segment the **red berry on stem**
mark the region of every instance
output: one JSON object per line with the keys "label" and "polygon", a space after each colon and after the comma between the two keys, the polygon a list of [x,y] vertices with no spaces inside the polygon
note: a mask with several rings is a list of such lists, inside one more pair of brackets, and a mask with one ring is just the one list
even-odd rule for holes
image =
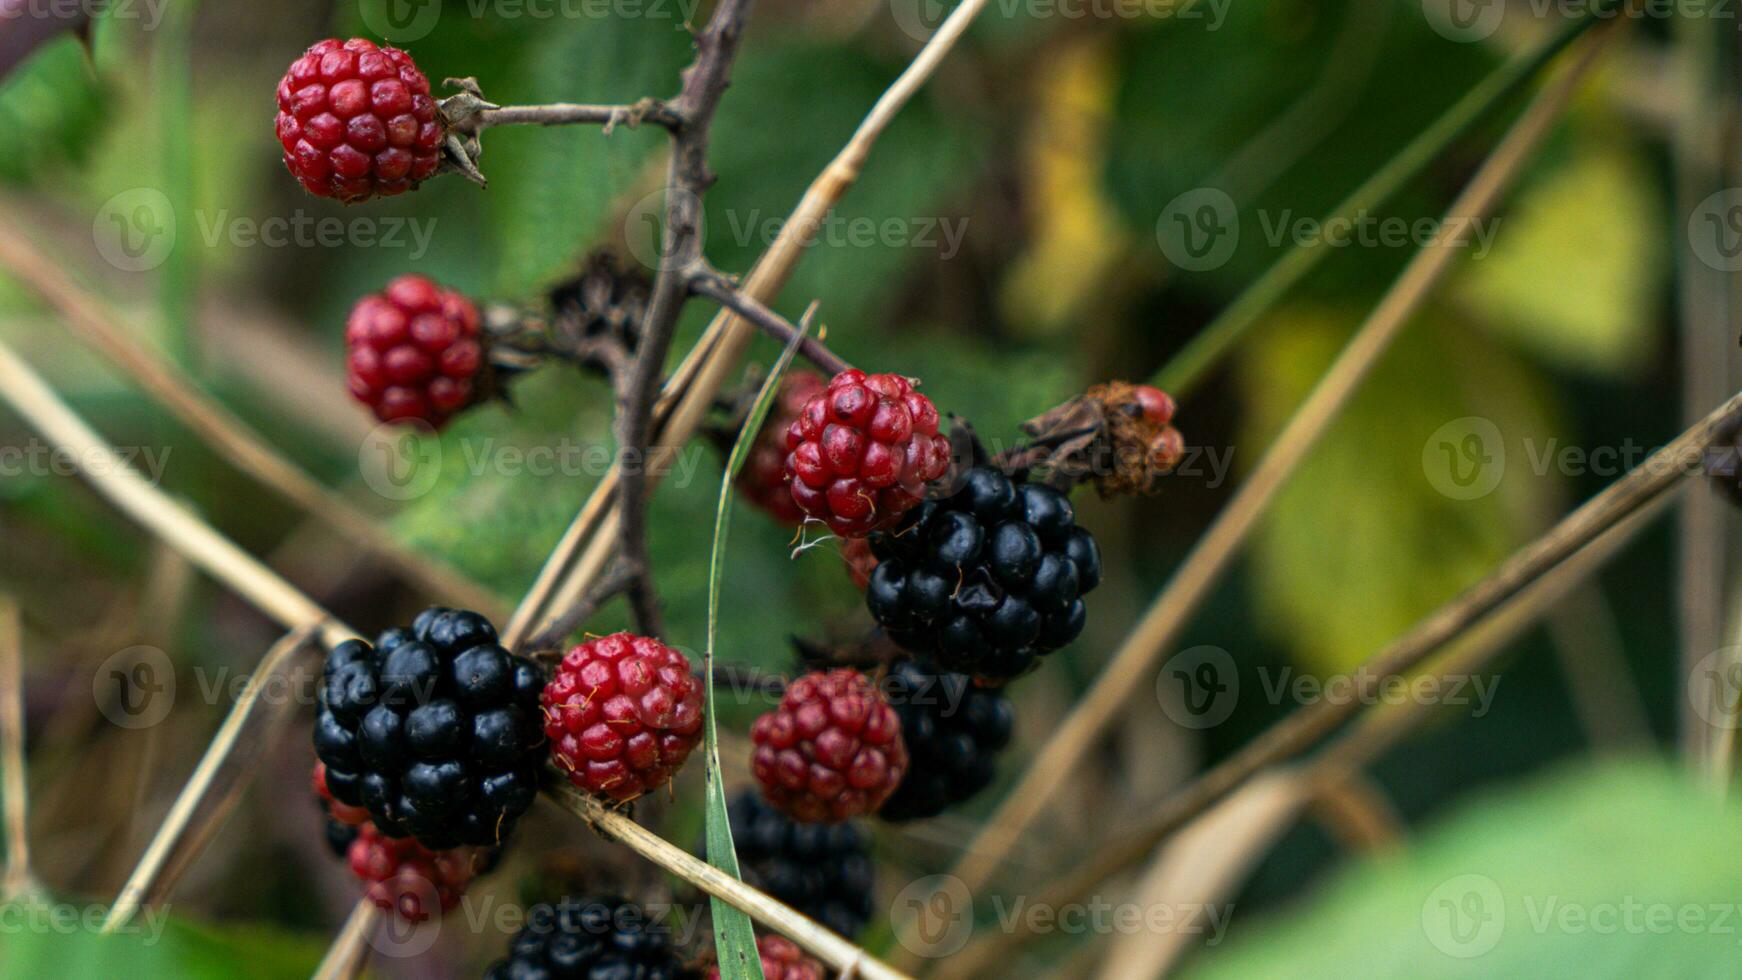
{"label": "red berry on stem", "polygon": [[788,687],[778,707],[758,718],[752,729],[752,769],[769,803],[798,821],[831,824],[875,811],[894,790],[907,768],[908,756],[902,740],[898,716],[862,673],[845,668],[802,676]]}
{"label": "red berry on stem", "polygon": [[702,686],[694,676],[686,656],[652,638],[620,633],[579,644],[568,652],[541,696],[553,758],[576,786],[617,801],[631,800],[668,782],[701,739]]}
{"label": "red berry on stem", "polygon": [[783,379],[781,389],[744,463],[736,482],[738,492],[748,501],[784,524],[799,525],[804,519],[804,512],[799,508],[786,484],[785,464],[787,455],[785,433],[811,399],[824,390],[826,382],[820,375],[810,371],[793,371]]}
{"label": "red berry on stem", "polygon": [[343,41],[333,38],[317,42],[290,66],[277,88],[276,134],[284,150],[284,164],[304,188],[315,195],[352,203],[372,197],[400,194],[437,172],[443,128],[428,80],[406,52],[358,38]]}
{"label": "red berry on stem", "polygon": [[804,514],[821,521],[842,537],[860,537],[892,523],[924,498],[926,484],[943,477],[949,466],[949,441],[938,433],[939,415],[930,400],[915,391],[911,380],[894,374],[869,375],[852,368],[835,376],[824,390],[812,396],[785,431],[786,477],[793,501]]}
{"label": "red berry on stem", "polygon": [[365,296],[355,305],[347,321],[348,387],[355,398],[371,407],[378,418],[386,422],[419,420],[439,429],[456,413],[474,402],[478,394],[477,377],[484,363],[479,313],[466,297],[415,274],[394,278],[382,293]]}

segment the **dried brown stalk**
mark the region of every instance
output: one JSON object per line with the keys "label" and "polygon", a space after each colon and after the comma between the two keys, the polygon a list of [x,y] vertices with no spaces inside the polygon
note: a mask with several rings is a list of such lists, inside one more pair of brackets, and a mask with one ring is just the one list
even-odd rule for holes
{"label": "dried brown stalk", "polygon": [[4,879],[0,883],[0,902],[37,891],[31,872],[28,836],[28,810],[23,712],[22,628],[18,606],[10,595],[0,596],[0,768],[4,781],[0,788],[4,798],[4,825],[6,852]]}
{"label": "dried brown stalk", "polygon": [[[109,934],[127,923],[142,905],[155,903],[167,896],[196,853],[215,835],[258,769],[252,764],[272,745],[288,717],[289,703],[270,706],[269,716],[245,740],[243,736],[268,684],[296,656],[306,652],[317,643],[314,628],[306,626],[291,631],[273,645],[263,657],[121,891],[104,922],[101,932]],[[236,754],[245,745],[246,754]]]}
{"label": "dried brown stalk", "polygon": [[[953,872],[971,891],[986,885],[1014,844],[1052,802],[1064,796],[1058,790],[1137,691],[1148,689],[1145,678],[1232,561],[1271,500],[1325,432],[1359,384],[1459,254],[1454,244],[1465,236],[1476,218],[1487,215],[1550,129],[1613,30],[1604,28],[1582,45],[1574,63],[1534,99],[1450,207],[1442,224],[1449,235],[1418,252],[1275,440],[1248,479],[1202,537],[1086,695],[1059,726]],[[1197,808],[1222,794],[1218,792],[1197,803]]]}

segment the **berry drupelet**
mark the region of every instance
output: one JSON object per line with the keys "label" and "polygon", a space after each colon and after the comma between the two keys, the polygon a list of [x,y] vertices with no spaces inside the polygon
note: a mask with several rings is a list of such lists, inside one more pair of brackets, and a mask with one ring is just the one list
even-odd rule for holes
{"label": "berry drupelet", "polygon": [[325,664],[314,736],[315,752],[326,765],[325,782],[336,801],[366,808],[377,828],[390,837],[414,836],[432,850],[496,844],[504,840],[534,799],[543,744],[539,698],[545,680],[536,665],[497,646],[495,629],[477,613],[436,608],[420,613],[410,630],[391,629],[381,635],[374,648],[356,639],[334,647]]}
{"label": "berry drupelet", "polygon": [[785,470],[793,499],[803,513],[824,523],[841,537],[858,537],[891,524],[923,499],[926,485],[942,477],[949,468],[949,441],[938,433],[939,414],[929,399],[915,391],[912,380],[893,374],[868,375],[854,368],[837,374],[822,391],[812,397],[787,429]]}
{"label": "berry drupelet", "polygon": [[934,658],[939,667],[995,682],[1014,678],[1035,666],[1039,657],[1063,646],[1081,634],[1087,612],[1082,597],[1099,583],[1101,567],[1098,545],[1088,531],[1076,525],[1073,507],[1061,493],[1043,485],[1014,481],[991,466],[970,469],[959,491],[946,499],[922,503],[893,530],[872,536],[871,546],[879,561],[867,588],[867,606],[891,639],[912,652]]}
{"label": "berry drupelet", "polygon": [[808,403],[825,389],[826,383],[820,374],[805,370],[793,370],[782,381],[779,395],[773,404],[736,480],[737,491],[745,499],[783,524],[795,526],[803,522],[805,515],[787,485],[786,466],[786,433],[799,418]]}
{"label": "berry drupelet", "polygon": [[694,980],[696,972],[686,968],[673,950],[670,931],[638,906],[616,897],[564,898],[553,904],[538,904],[527,910],[527,923],[511,942],[508,957],[493,964],[486,975],[487,980],[546,980],[557,977],[579,980]]}
{"label": "berry drupelet", "polygon": [[767,804],[753,789],[736,796],[728,808],[734,843],[746,881],[850,940],[859,934],[873,914],[874,866],[870,856],[871,837],[861,824],[850,822],[833,825],[799,823]]}
{"label": "berry drupelet", "polygon": [[964,802],[989,786],[995,775],[995,757],[1010,741],[1014,718],[1011,702],[996,690],[976,686],[965,675],[943,672],[915,660],[904,660],[891,667],[886,695],[901,720],[903,738],[910,756],[909,772],[877,813],[886,820],[899,821],[936,816],[949,806]]}
{"label": "berry drupelet", "polygon": [[493,865],[495,856],[486,849],[466,847],[432,852],[413,839],[393,839],[381,834],[373,823],[363,823],[346,853],[351,871],[366,884],[365,897],[384,911],[392,911],[409,922],[421,922],[451,910],[459,904],[471,879]]}
{"label": "berry drupelet", "polygon": [[619,802],[630,800],[667,783],[700,741],[703,691],[684,654],[652,638],[620,633],[579,644],[568,652],[542,694],[544,728],[554,760],[576,786]]}
{"label": "berry drupelet", "polygon": [[804,675],[787,687],[777,708],[759,717],[752,727],[752,770],[770,804],[802,821],[832,823],[874,812],[900,782],[909,762],[897,716],[866,677],[853,669],[841,669]]}
{"label": "berry drupelet", "polygon": [[364,38],[328,39],[316,43],[291,65],[277,88],[276,134],[284,152],[284,164],[309,193],[349,203],[402,193],[433,175],[439,167],[443,125],[427,79],[406,52],[392,47],[379,47]]}
{"label": "berry drupelet", "polygon": [[[768,934],[757,936],[757,947],[764,980],[825,980],[827,975],[821,963],[807,956],[799,946],[782,936]],[[721,980],[721,973],[718,965],[709,965],[703,975],[705,980]]]}
{"label": "berry drupelet", "polygon": [[324,817],[326,843],[336,856],[346,857],[353,841],[357,838],[360,827],[369,820],[367,809],[342,803],[332,796],[326,785],[326,773],[324,763],[316,762],[310,779]]}
{"label": "berry drupelet", "polygon": [[480,399],[482,376],[488,369],[478,310],[465,296],[418,275],[403,275],[393,280],[381,293],[363,297],[353,308],[346,325],[348,387],[354,398],[367,405],[384,422],[421,421],[438,430],[456,413]]}

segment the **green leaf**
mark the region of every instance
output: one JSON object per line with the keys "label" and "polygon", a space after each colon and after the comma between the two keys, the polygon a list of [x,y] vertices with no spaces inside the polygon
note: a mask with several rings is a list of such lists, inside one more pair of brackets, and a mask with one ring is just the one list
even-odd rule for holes
{"label": "green leaf", "polygon": [[1721,804],[1685,774],[1653,760],[1576,767],[1528,785],[1471,800],[1461,811],[1423,833],[1406,851],[1362,862],[1343,873],[1299,908],[1238,930],[1227,946],[1202,953],[1189,974],[1194,980],[1348,976],[1469,977],[1723,977],[1735,975],[1738,937],[1736,883],[1742,876],[1742,851],[1732,845],[1742,833],[1742,809]]}
{"label": "green leaf", "polygon": [[8,925],[5,943],[0,943],[0,977],[127,977],[131,980],[220,980],[237,977],[272,980],[308,977],[318,963],[326,942],[254,927],[228,927],[222,932],[167,916],[163,909],[144,910],[118,933],[106,936],[96,932],[104,909],[98,906],[61,903],[17,904],[0,907]]}
{"label": "green leaf", "polygon": [[69,34],[47,43],[0,83],[0,130],[8,133],[6,153],[0,155],[0,180],[27,184],[41,176],[53,176],[64,170],[67,163],[83,161],[106,112],[104,94],[89,65],[81,42]]}
{"label": "green leaf", "polygon": [[[1521,536],[1517,515],[1540,513],[1559,487],[1559,474],[1551,465],[1539,473],[1532,464],[1548,458],[1553,446],[1540,383],[1481,336],[1420,319],[1409,326],[1275,499],[1256,533],[1253,552],[1255,600],[1264,621],[1291,649],[1301,666],[1327,674],[1348,669],[1485,573],[1514,548]],[[1236,371],[1250,411],[1237,446],[1267,447],[1341,347],[1359,313],[1294,308],[1278,313],[1265,344],[1246,347]],[[1481,439],[1466,458],[1466,436]],[[1245,454],[1243,466],[1254,465],[1255,452]]]}
{"label": "green leaf", "polygon": [[1589,135],[1573,141],[1573,147],[1555,166],[1536,176],[1498,223],[1492,251],[1464,264],[1450,293],[1494,333],[1558,365],[1605,375],[1635,375],[1651,363],[1653,312],[1664,284],[1667,232],[1660,217],[1667,210],[1650,165],[1634,147],[1617,139]]}
{"label": "green leaf", "polygon": [[[719,758],[713,670],[720,599],[734,483],[779,393],[780,385],[810,327],[808,316],[764,381],[728,459],[717,504],[709,572],[708,623],[703,669],[706,708],[705,743],[706,765],[706,851],[709,863],[736,878],[741,876],[733,842]],[[716,897],[710,899],[715,931],[716,952],[723,980],[763,980],[753,927],[747,915]]]}

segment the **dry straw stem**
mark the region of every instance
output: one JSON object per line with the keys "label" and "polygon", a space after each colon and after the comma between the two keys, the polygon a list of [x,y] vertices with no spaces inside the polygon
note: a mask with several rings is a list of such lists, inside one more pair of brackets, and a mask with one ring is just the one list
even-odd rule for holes
{"label": "dry straw stem", "polygon": [[0,342],[0,397],[47,439],[63,450],[93,487],[111,503],[252,604],[288,628],[315,627],[329,646],[351,635],[327,611],[142,477],[56,395],[46,382],[7,345]]}
{"label": "dry straw stem", "polygon": [[368,937],[376,925],[379,910],[371,901],[364,899],[357,902],[337,936],[311,976],[315,980],[351,980],[361,974],[369,954]]}
{"label": "dry straw stem", "polygon": [[28,810],[25,759],[23,705],[22,631],[19,609],[11,595],[0,596],[0,771],[3,775],[4,821],[6,856],[4,879],[0,884],[0,902],[35,891],[31,873],[28,842]]}
{"label": "dry straw stem", "polygon": [[[763,304],[774,303],[822,221],[857,180],[873,146],[899,112],[924,85],[986,4],[988,0],[966,0],[954,9],[894,83],[880,97],[839,153],[812,183],[739,289],[744,296]],[[598,485],[553,552],[505,635],[520,640],[552,620],[564,608],[580,599],[613,558],[617,528],[615,504],[609,498],[618,491],[619,468],[614,466]],[[727,383],[754,334],[754,326],[733,312],[723,311],[713,318],[703,335],[667,381],[655,409],[656,455],[675,451],[689,440],[711,407],[715,395]]]}
{"label": "dry straw stem", "polygon": [[336,534],[375,555],[415,584],[464,607],[499,615],[503,605],[494,594],[440,562],[404,547],[383,528],[381,522],[317,481],[206,392],[174,364],[134,340],[108,307],[81,287],[19,230],[16,214],[0,206],[0,265],[60,314],[62,324],[134,380],[149,395],[211,445],[236,468]]}
{"label": "dry straw stem", "polygon": [[1061,724],[953,872],[973,891],[985,885],[1019,838],[1060,793],[1063,784],[1136,691],[1149,689],[1144,680],[1226,569],[1271,500],[1333,422],[1358,385],[1453,262],[1475,219],[1488,213],[1550,129],[1612,30],[1603,29],[1581,48],[1575,63],[1534,99],[1445,214],[1442,225],[1448,232],[1415,256],[1282,431],[1247,480],[1197,544],[1093,686]]}
{"label": "dry straw stem", "polygon": [[[1674,486],[1643,503],[1615,522],[1599,529],[1571,556],[1511,595],[1494,614],[1460,636],[1457,643],[1434,661],[1431,672],[1439,677],[1471,676],[1487,667],[1506,646],[1572,590],[1606,564],[1646,526],[1667,509],[1676,496]],[[1384,706],[1362,716],[1349,731],[1311,762],[1303,788],[1316,795],[1346,780],[1396,745],[1443,707],[1424,700]],[[1110,836],[1111,842],[1078,863],[1075,869],[1035,898],[1037,907],[1058,907],[1088,898],[1108,879],[1142,861],[1187,819],[1195,825],[1201,818],[1181,818],[1175,799],[1164,803],[1141,827]],[[973,976],[991,964],[1004,962],[1038,936],[1022,928],[976,941],[946,963],[936,976],[940,980]],[[1387,649],[1395,649],[1426,628],[1443,610],[1434,614]]]}
{"label": "dry straw stem", "polygon": [[684,851],[672,848],[650,831],[573,786],[558,772],[546,790],[556,803],[587,822],[604,837],[623,842],[670,873],[735,906],[766,927],[788,937],[833,970],[843,975],[872,980],[898,980],[907,976],[804,915]]}
{"label": "dry straw stem", "polygon": [[[0,396],[48,440],[67,453],[89,482],[113,504],[289,630],[309,630],[328,647],[358,635],[240,548],[179,505],[129,467],[8,347],[0,342]],[[791,924],[798,932],[787,937],[829,963],[842,962],[842,940],[831,935],[820,940],[798,921],[746,906],[753,898],[773,902],[760,892],[738,882],[727,888],[703,876],[690,877],[697,862],[688,853],[635,824],[631,817],[596,806],[580,810],[601,834],[624,843],[639,854],[778,929]],[[355,912],[322,966],[338,970],[359,969],[372,910]],[[899,977],[899,973],[867,957],[859,961],[860,977]],[[333,976],[355,975],[336,971]]]}
{"label": "dry straw stem", "polygon": [[[271,706],[264,721],[249,731],[249,723],[268,683],[296,656],[317,645],[313,627],[301,627],[287,634],[267,651],[167,815],[104,921],[102,933],[111,933],[128,922],[141,906],[166,899],[179,877],[219,829],[257,770],[256,762],[282,730],[289,704]],[[231,758],[243,746],[248,750],[245,757]],[[205,804],[215,794],[215,803]]]}

